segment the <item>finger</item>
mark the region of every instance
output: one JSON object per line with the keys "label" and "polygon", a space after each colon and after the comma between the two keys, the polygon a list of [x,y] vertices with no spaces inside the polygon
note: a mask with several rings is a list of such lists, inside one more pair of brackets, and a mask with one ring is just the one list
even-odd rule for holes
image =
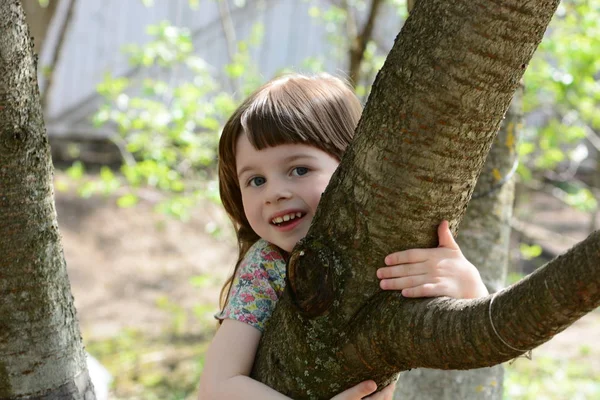
{"label": "finger", "polygon": [[427,284],[419,285],[419,286],[402,289],[402,296],[409,298],[428,297],[436,297],[444,295],[447,290],[443,284],[425,283]]}
{"label": "finger", "polygon": [[426,260],[427,258],[426,252],[423,251],[423,249],[411,249],[408,250],[392,253],[386,256],[384,260],[385,264],[387,265],[406,264],[422,262]]}
{"label": "finger", "polygon": [[335,396],[330,400],[357,400],[362,398],[374,392],[377,388],[376,383],[372,380],[367,380],[369,381],[364,381],[345,391]]}
{"label": "finger", "polygon": [[395,389],[395,383],[394,383],[388,386],[381,392],[383,396],[383,400],[393,400],[393,397]]}
{"label": "finger", "polygon": [[453,249],[460,249],[456,242],[450,230],[448,221],[444,220],[438,227],[438,239],[439,243],[438,247],[441,247]]}
{"label": "finger", "polygon": [[403,277],[409,276],[420,275],[424,274],[428,272],[427,267],[425,263],[416,263],[412,264],[408,264],[396,265],[388,267],[379,268],[377,271],[377,277],[380,279],[385,279]]}
{"label": "finger", "polygon": [[363,398],[366,400],[393,400],[393,396],[395,388],[395,383],[393,383],[385,388],[381,391],[370,396]]}
{"label": "finger", "polygon": [[427,284],[433,282],[430,282],[431,277],[424,275],[417,275],[413,276],[397,278],[385,279],[380,281],[380,285],[381,289],[386,290],[401,290],[409,288],[413,288]]}

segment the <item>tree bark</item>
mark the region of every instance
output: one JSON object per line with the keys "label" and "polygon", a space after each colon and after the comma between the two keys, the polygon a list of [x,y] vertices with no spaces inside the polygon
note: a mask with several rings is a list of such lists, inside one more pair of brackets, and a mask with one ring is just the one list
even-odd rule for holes
{"label": "tree bark", "polygon": [[[514,194],[514,176],[517,164],[517,144],[519,140],[522,121],[522,86],[515,94],[505,118],[488,156],[463,220],[460,225],[460,232],[457,241],[466,257],[477,266],[490,293],[500,291],[505,285],[509,255],[509,245]],[[448,371],[424,369],[415,369],[400,374],[395,395],[399,399],[407,400],[427,398],[441,400],[459,399],[464,400],[501,400],[503,395],[504,368],[501,364],[488,368],[460,371]]]}
{"label": "tree bark", "polygon": [[406,299],[397,293],[380,291],[375,272],[386,254],[403,248],[435,246],[438,221],[448,219],[455,230],[463,215],[488,150],[521,77],[559,1],[462,1],[421,0],[407,21],[375,83],[353,142],[325,193],[309,234],[295,249],[288,264],[288,286],[275,311],[260,345],[252,376],[294,398],[326,398],[359,381],[372,378],[382,385],[390,382],[398,371],[420,367],[444,369],[471,369],[494,365],[515,357],[545,341],[600,303],[597,259],[600,254],[600,233],[595,233],[572,250],[514,286],[487,298],[475,300],[429,299]]}
{"label": "tree bark", "polygon": [[0,1],[0,248],[0,361],[0,399],[30,398],[53,399],[94,399],[93,389],[88,374],[57,225],[52,186],[53,169],[40,106],[36,75],[36,64],[23,10],[18,0]]}
{"label": "tree bark", "polygon": [[[510,231],[514,194],[514,177],[517,159],[516,144],[519,139],[522,120],[522,87],[516,92],[489,154],[460,227],[460,234],[457,240],[467,258],[477,266],[490,293],[495,292],[504,287],[508,262]],[[416,400],[424,398],[443,400],[459,399],[464,400],[501,400],[503,395],[504,369],[502,364],[487,368],[460,371],[448,370],[415,369],[401,373],[396,386],[395,398],[406,400]],[[412,11],[414,2],[407,2],[408,12]]]}

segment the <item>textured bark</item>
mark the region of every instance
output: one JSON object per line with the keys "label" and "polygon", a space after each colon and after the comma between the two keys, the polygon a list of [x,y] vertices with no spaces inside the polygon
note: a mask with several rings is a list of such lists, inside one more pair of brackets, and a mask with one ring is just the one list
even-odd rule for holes
{"label": "textured bark", "polygon": [[[511,219],[514,195],[514,182],[512,178],[515,171],[517,156],[516,149],[522,117],[522,90],[518,90],[515,95],[486,161],[463,220],[460,225],[460,233],[457,240],[467,258],[477,266],[490,293],[495,292],[504,287],[507,270]],[[416,400],[426,398],[442,400],[501,400],[503,396],[504,369],[502,365],[486,368],[460,371],[450,370],[415,369],[401,373],[396,386],[395,399]],[[412,12],[413,2],[407,2],[408,11]]]}
{"label": "textured bark", "polygon": [[[457,240],[464,254],[477,266],[490,293],[498,291],[504,287],[509,256],[510,223],[512,215],[514,192],[514,176],[517,158],[516,146],[519,140],[522,117],[522,88],[516,92],[502,125],[488,156],[463,220],[460,225],[460,233]],[[460,399],[465,400],[502,400],[504,371],[503,366],[499,365],[489,368],[460,371],[445,371],[425,369],[415,369],[400,374],[395,394],[396,398],[405,400],[429,398],[440,400]]]}
{"label": "textured bark", "polygon": [[518,284],[492,297],[477,300],[427,299],[406,299],[397,293],[380,291],[375,272],[386,254],[403,248],[435,246],[438,221],[448,219],[453,230],[462,218],[488,150],[519,81],[559,1],[489,1],[420,0],[407,21],[375,83],[352,145],[329,185],[307,238],[296,247],[288,264],[288,286],[273,315],[270,325],[262,339],[252,376],[294,398],[325,398],[362,380],[372,378],[382,385],[392,380],[398,371],[420,367],[444,369],[473,369],[504,362],[545,341],[600,303],[597,261],[600,251],[600,232],[593,235],[576,248]]}
{"label": "textured bark", "polygon": [[94,399],[93,388],[89,379],[57,225],[53,196],[52,179],[53,170],[39,102],[35,60],[23,10],[17,0],[0,0],[0,255],[0,377],[0,399],[34,398],[53,399]]}

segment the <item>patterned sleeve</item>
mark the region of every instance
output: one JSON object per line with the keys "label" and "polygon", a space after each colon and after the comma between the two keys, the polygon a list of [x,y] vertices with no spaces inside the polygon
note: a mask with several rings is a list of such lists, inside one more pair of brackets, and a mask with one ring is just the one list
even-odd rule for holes
{"label": "patterned sleeve", "polygon": [[286,261],[277,248],[266,241],[261,239],[250,248],[241,263],[232,283],[231,290],[228,302],[223,310],[214,317],[218,319],[232,319],[247,323],[263,332],[275,306],[285,287],[285,275]]}

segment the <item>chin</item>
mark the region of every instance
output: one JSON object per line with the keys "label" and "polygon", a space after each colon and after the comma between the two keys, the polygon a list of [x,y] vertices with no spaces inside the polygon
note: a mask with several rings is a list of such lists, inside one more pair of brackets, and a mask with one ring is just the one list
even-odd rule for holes
{"label": "chin", "polygon": [[275,243],[275,245],[279,247],[281,249],[287,252],[287,253],[291,253],[295,244],[293,245],[291,245],[284,243],[279,244]]}

